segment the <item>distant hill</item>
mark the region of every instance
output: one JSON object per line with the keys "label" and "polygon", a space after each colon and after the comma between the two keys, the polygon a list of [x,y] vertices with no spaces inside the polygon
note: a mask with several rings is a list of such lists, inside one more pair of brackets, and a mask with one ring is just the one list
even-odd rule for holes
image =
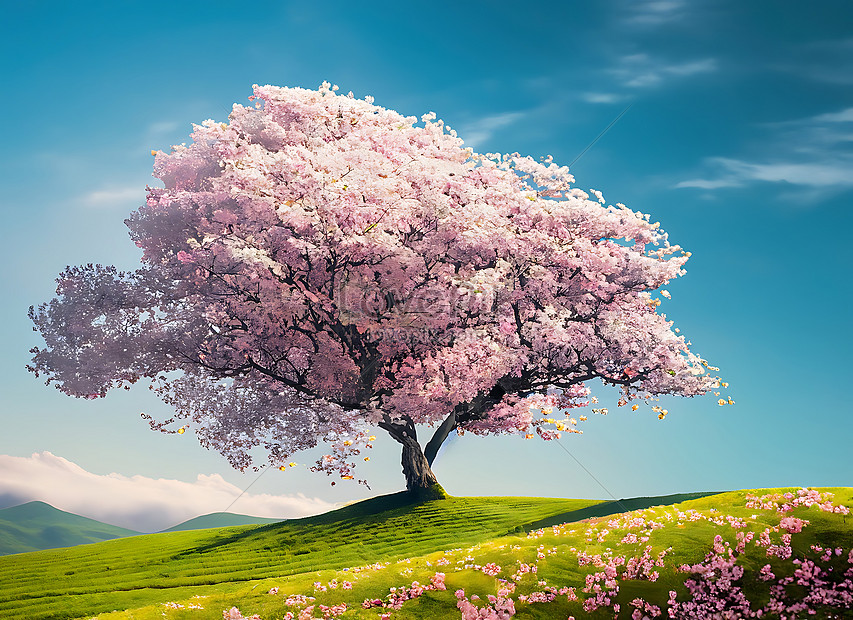
{"label": "distant hill", "polygon": [[0,555],[6,555],[99,542],[112,539],[138,535],[139,532],[111,525],[60,510],[44,502],[34,501],[28,503],[0,510]]}
{"label": "distant hill", "polygon": [[165,532],[171,532],[235,526],[248,525],[252,525],[276,523],[285,519],[265,518],[229,513],[218,512],[197,517],[186,521],[162,531]]}

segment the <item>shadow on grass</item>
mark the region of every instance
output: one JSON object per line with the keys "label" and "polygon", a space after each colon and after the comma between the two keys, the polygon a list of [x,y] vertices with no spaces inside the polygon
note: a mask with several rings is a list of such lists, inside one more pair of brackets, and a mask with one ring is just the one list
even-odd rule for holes
{"label": "shadow on grass", "polygon": [[233,544],[245,539],[252,538],[298,526],[326,525],[340,523],[364,522],[369,516],[378,524],[427,502],[447,499],[449,496],[441,486],[437,484],[427,489],[416,491],[406,491],[380,496],[357,502],[323,514],[297,519],[291,519],[257,527],[224,536],[208,544],[193,548],[177,554],[175,558],[209,552],[217,548]]}
{"label": "shadow on grass", "polygon": [[[283,548],[297,537],[303,545],[315,537],[307,536],[307,529],[316,526],[327,526],[312,532],[326,542],[355,525],[369,522],[381,532],[381,524],[404,516],[426,503],[450,498],[439,484],[430,489],[417,493],[404,491],[363,500],[320,515],[283,521],[234,532],[224,531],[222,535],[206,544],[185,550],[174,556],[174,559],[208,553],[223,547],[272,535]],[[515,534],[569,522],[574,522],[657,506],[674,504],[718,494],[720,492],[698,492],[662,496],[642,497],[603,502],[577,510],[557,514],[532,522],[515,526],[504,534]],[[299,551],[297,555],[319,550],[309,546]]]}
{"label": "shadow on grass", "polygon": [[589,507],[552,516],[521,526],[518,531],[530,531],[570,522],[575,522],[592,518],[596,518],[658,506],[675,504],[719,494],[723,492],[703,492],[676,494],[661,496],[632,498],[603,502]]}

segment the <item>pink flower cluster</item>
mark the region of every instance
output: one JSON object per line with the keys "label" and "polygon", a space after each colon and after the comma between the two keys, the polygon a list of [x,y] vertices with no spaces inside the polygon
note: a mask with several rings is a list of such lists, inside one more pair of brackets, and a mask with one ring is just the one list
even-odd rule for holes
{"label": "pink flower cluster", "polygon": [[[591,612],[601,607],[609,607],[619,591],[617,567],[625,563],[625,559],[622,555],[614,558],[610,558],[604,566],[604,570],[586,575],[583,592],[594,594],[583,601],[583,610]],[[597,561],[601,562],[600,556],[596,556]]]}
{"label": "pink flower cluster", "polygon": [[414,599],[420,597],[425,591],[441,591],[446,590],[445,579],[445,573],[436,572],[431,578],[431,584],[424,586],[415,580],[410,587],[392,587],[389,593],[384,600],[380,599],[365,599],[362,603],[362,608],[367,609],[379,607],[399,610],[405,601]]}
{"label": "pink flower cluster", "polygon": [[736,537],[737,542],[736,546],[736,550],[738,553],[742,553],[746,550],[746,545],[754,539],[755,533],[750,531],[751,532],[737,532]]}
{"label": "pink flower cluster", "polygon": [[[848,568],[821,566],[818,562],[828,563],[834,558],[839,558],[845,553],[842,548],[825,548],[811,544],[811,551],[822,555],[817,562],[810,558],[795,559],[791,562],[795,568],[791,576],[778,578],[770,564],[765,564],[755,577],[758,581],[770,583],[770,600],[761,609],[753,610],[739,583],[744,574],[744,569],[736,564],[736,555],[718,537],[711,552],[703,563],[692,566],[683,566],[681,570],[693,573],[694,577],[684,582],[692,596],[692,601],[676,602],[676,592],[670,592],[670,618],[722,617],[761,617],[767,615],[795,618],[800,614],[815,615],[821,610],[853,610],[853,553],[852,549],[847,556]],[[792,557],[792,533],[800,533],[810,522],[786,516],[779,524],[785,532],[781,537],[781,545],[772,544],[770,534],[781,528],[765,528],[756,544],[767,549],[767,555],[786,560]],[[810,505],[823,505],[822,510],[838,514],[846,514],[836,506],[826,505],[825,497],[819,497],[820,504],[814,501],[814,494],[801,493],[798,497],[810,501]],[[789,508],[781,509],[767,505],[768,497],[750,499],[750,508],[774,509],[784,514]],[[795,593],[787,589],[792,584],[804,589]],[[783,497],[790,502],[797,497]]]}
{"label": "pink flower cluster", "polygon": [[622,575],[622,579],[645,580],[652,582],[657,581],[659,574],[655,567],[664,567],[664,558],[667,554],[667,550],[661,551],[654,559],[652,556],[652,546],[647,546],[640,557],[630,557],[625,564],[626,568]]}
{"label": "pink flower cluster", "polygon": [[801,488],[795,494],[788,492],[781,494],[767,494],[760,497],[753,495],[747,495],[747,507],[765,510],[775,510],[782,513],[791,511],[793,508],[817,506],[822,511],[845,515],[849,515],[849,508],[843,505],[837,505],[832,502],[833,494],[829,492],[821,493],[813,489]]}
{"label": "pink flower cluster", "polygon": [[348,607],[345,603],[342,603],[337,605],[327,606],[321,604],[319,607],[324,619],[340,617],[342,615],[346,612]]}
{"label": "pink flower cluster", "polygon": [[487,575],[494,577],[501,573],[501,566],[490,562],[483,566],[478,569]]}
{"label": "pink flower cluster", "polygon": [[535,591],[528,595],[521,595],[518,597],[520,601],[530,603],[549,603],[555,600],[556,596],[554,592],[550,591]]}
{"label": "pink flower cluster", "polygon": [[652,604],[639,597],[634,599],[630,603],[630,605],[635,608],[632,614],[632,620],[642,620],[645,618],[653,618],[661,616],[661,608]]}
{"label": "pink flower cluster", "polygon": [[[671,509],[653,520],[641,511],[607,521],[595,520],[586,523],[558,526],[530,533],[528,540],[572,534],[632,547],[637,542],[627,534],[647,534],[669,522],[674,528],[686,521],[704,521],[723,529],[710,541],[708,554],[702,562],[681,565],[675,573],[687,574],[684,584],[689,594],[687,600],[678,600],[678,593],[672,589],[666,602],[634,597],[627,606],[632,620],[667,616],[671,619],[777,617],[792,618],[853,610],[853,549],[814,544],[805,552],[795,543],[811,521],[787,514],[789,509],[779,510],[771,495],[747,500],[749,508],[772,509],[778,516],[778,525],[757,529],[756,515],[746,519],[712,510],[704,511]],[[516,558],[517,567],[509,579],[496,579],[496,592],[485,597],[456,590],[456,606],[464,620],[505,620],[517,614],[516,605],[545,605],[559,600],[580,605],[586,614],[608,609],[621,618],[618,597],[626,581],[657,581],[666,569],[668,578],[675,567],[665,565],[672,548],[656,552],[650,544],[631,554],[618,554],[608,548],[600,553],[549,545],[547,540],[537,546],[509,545],[508,553],[524,550],[536,558],[528,564]],[[525,580],[524,575],[538,576],[540,563],[557,554],[574,554],[580,567],[590,566],[579,596],[574,587],[549,585],[543,578]],[[444,573],[434,573],[427,587],[413,581],[410,586],[392,589],[385,599],[366,599],[361,606],[366,609],[379,608],[384,619],[428,590],[446,590]],[[790,506],[815,506],[836,516],[845,514],[829,501],[831,495],[803,490],[798,494],[776,494],[779,501]],[[495,561],[478,564],[474,549],[446,551],[442,559],[449,565],[452,552],[460,557],[454,570],[475,570],[496,578],[504,569]],[[338,617],[346,605],[312,605],[285,614],[284,620],[308,619],[320,610],[325,618]],[[744,589],[744,582],[763,587],[760,606],[753,606]],[[745,567],[755,565],[755,551],[767,553],[768,561],[747,575]],[[286,603],[302,607],[315,599],[291,594]],[[352,583],[333,580],[321,585],[328,591],[350,587]],[[243,618],[235,607],[223,613],[227,620]],[[380,563],[368,568],[384,568]]]}
{"label": "pink flower cluster", "polygon": [[298,594],[293,594],[286,597],[285,604],[288,606],[303,606],[315,600],[315,598]]}
{"label": "pink flower cluster", "polygon": [[243,616],[237,607],[233,607],[228,610],[223,611],[223,620],[260,620],[260,616],[256,614],[246,617]]}
{"label": "pink flower cluster", "polygon": [[776,578],[775,574],[773,572],[770,564],[766,564],[760,569],[758,579],[762,581],[770,581]]}
{"label": "pink flower cluster", "polygon": [[801,532],[804,526],[808,525],[810,521],[788,516],[781,519],[779,527],[792,534]]}
{"label": "pink flower cluster", "polygon": [[[482,608],[478,607],[470,600],[465,595],[464,590],[460,589],[455,592],[457,600],[457,607],[460,611],[462,620],[508,620],[514,616],[516,612],[515,606],[513,600],[507,596],[502,594],[499,591],[498,596],[491,595],[487,596],[488,604]],[[480,597],[470,597],[473,599]]]}
{"label": "pink flower cluster", "polygon": [[[833,554],[833,549],[829,547],[825,549],[821,546],[817,545],[811,545],[811,549],[817,553],[821,553],[823,554],[820,559],[824,562],[829,562]],[[835,555],[839,556],[843,554],[843,549],[837,546],[834,550]],[[853,564],[853,550],[852,548],[848,556],[848,563]]]}
{"label": "pink flower cluster", "polygon": [[515,582],[519,582],[525,574],[530,573],[536,575],[538,568],[535,564],[528,565],[519,561],[519,566],[516,572],[512,575],[511,579]]}
{"label": "pink flower cluster", "polygon": [[695,576],[684,583],[692,596],[692,600],[680,602],[675,601],[674,591],[670,593],[669,618],[681,620],[693,620],[697,618],[742,618],[751,616],[750,603],[737,583],[743,578],[744,569],[736,564],[736,558],[731,549],[724,545],[724,552],[720,553],[715,550],[708,554],[703,562],[690,566],[684,566],[680,569]]}

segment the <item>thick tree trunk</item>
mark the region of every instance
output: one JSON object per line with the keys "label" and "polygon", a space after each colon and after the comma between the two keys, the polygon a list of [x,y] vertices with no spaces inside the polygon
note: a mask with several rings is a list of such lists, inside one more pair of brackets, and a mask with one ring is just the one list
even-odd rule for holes
{"label": "thick tree trunk", "polygon": [[431,469],[429,464],[417,440],[406,435],[401,443],[403,444],[402,454],[402,464],[403,472],[406,478],[407,490],[412,491],[430,488],[438,482]]}
{"label": "thick tree trunk", "polygon": [[440,448],[449,435],[463,423],[484,418],[487,412],[507,394],[508,390],[521,393],[522,389],[530,387],[516,378],[508,377],[501,380],[487,392],[483,392],[470,402],[458,405],[448,415],[435,431],[431,439],[423,451],[417,439],[416,429],[412,419],[406,415],[402,420],[393,420],[386,414],[378,425],[386,431],[403,446],[402,459],[403,472],[407,482],[407,490],[414,492],[432,488],[440,489],[440,494],[444,495],[431,468]]}
{"label": "thick tree trunk", "polygon": [[401,462],[407,485],[407,490],[415,492],[425,490],[437,485],[437,479],[433,473],[417,439],[417,433],[413,422],[409,418],[402,422],[393,421],[387,417],[378,425],[385,430],[398,442],[403,445]]}

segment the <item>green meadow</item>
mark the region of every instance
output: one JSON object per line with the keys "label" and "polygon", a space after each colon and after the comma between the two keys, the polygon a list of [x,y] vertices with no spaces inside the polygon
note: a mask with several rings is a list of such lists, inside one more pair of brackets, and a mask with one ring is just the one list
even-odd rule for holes
{"label": "green meadow", "polygon": [[[325,617],[319,605],[327,606],[326,617],[377,618],[384,612],[395,618],[431,618],[460,617],[454,592],[462,588],[474,604],[483,606],[505,581],[515,583],[516,618],[614,617],[611,609],[585,613],[581,606],[586,576],[600,569],[579,561],[579,553],[607,558],[618,552],[634,558],[646,553],[666,556],[653,581],[646,576],[622,581],[616,598],[628,618],[637,596],[662,607],[672,589],[682,601],[688,597],[678,565],[700,563],[712,548],[715,534],[734,547],[738,532],[760,532],[780,525],[775,511],[746,506],[747,490],[710,495],[677,496],[608,502],[539,498],[443,498],[411,502],[404,493],[379,497],[318,516],[279,523],[144,535],[79,546],[0,557],[0,618],[199,619],[221,619],[224,611],[236,606],[246,617],[257,614],[264,620],[279,620],[314,604],[314,617]],[[843,563],[853,545],[852,518],[801,505],[788,514],[810,522],[790,543],[795,557],[813,555],[812,545],[843,547]],[[757,571],[768,562],[784,570],[783,561],[767,557],[764,548],[748,543],[738,562],[746,567],[743,589],[759,602],[765,589]],[[430,584],[436,573],[443,572],[447,590],[430,590],[394,609],[362,609],[364,599],[386,601],[391,589]],[[834,494],[834,504],[853,505],[853,488],[819,489]],[[550,602],[526,602],[527,595],[550,590],[564,592]],[[564,591],[571,587],[580,600],[569,600]],[[753,490],[757,494],[794,490]],[[537,573],[518,572],[535,565]]]}

